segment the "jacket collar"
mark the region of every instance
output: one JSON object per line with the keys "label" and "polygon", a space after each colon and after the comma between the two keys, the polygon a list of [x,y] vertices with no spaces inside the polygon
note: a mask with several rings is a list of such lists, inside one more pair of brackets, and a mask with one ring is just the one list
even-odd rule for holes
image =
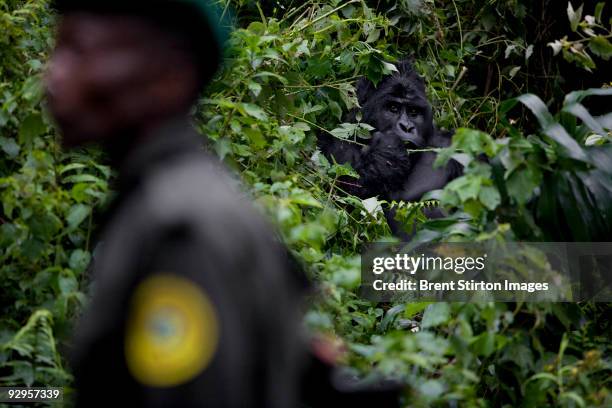
{"label": "jacket collar", "polygon": [[202,151],[204,143],[203,138],[195,131],[187,118],[180,117],[168,120],[151,131],[128,152],[119,163],[119,184],[120,190],[126,190],[138,183],[145,175],[155,167],[184,153]]}

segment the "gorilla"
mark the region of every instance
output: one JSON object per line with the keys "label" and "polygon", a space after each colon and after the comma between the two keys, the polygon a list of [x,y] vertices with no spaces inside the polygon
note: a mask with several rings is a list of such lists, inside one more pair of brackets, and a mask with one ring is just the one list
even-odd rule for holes
{"label": "gorilla", "polygon": [[[365,146],[349,141],[342,140],[321,132],[318,136],[318,145],[323,154],[329,159],[341,164],[349,163],[359,175],[359,180],[346,176],[342,177],[338,180],[338,185],[345,191],[360,198],[376,196],[388,201],[419,201],[426,192],[442,188],[450,181],[462,174],[462,166],[452,159],[444,168],[432,168],[436,157],[435,152],[422,150],[449,146],[453,132],[439,130],[433,124],[431,107],[427,100],[423,80],[414,69],[410,60],[403,60],[396,65],[397,71],[383,78],[377,86],[365,78],[361,78],[356,85],[357,96],[364,122],[374,127],[374,132]],[[393,234],[405,238],[409,237],[395,219],[395,211],[388,208],[385,213]],[[433,209],[425,215],[433,218],[442,216],[440,209]],[[353,112],[346,120],[352,122],[357,112]]]}

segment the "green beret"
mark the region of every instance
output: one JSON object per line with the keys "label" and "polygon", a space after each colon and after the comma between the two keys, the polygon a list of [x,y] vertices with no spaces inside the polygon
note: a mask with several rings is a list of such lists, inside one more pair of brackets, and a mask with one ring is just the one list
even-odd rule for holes
{"label": "green beret", "polygon": [[60,15],[72,12],[84,11],[105,14],[123,14],[146,17],[151,19],[162,28],[171,30],[188,38],[199,62],[207,77],[212,75],[221,63],[225,41],[228,39],[230,30],[229,18],[222,19],[222,11],[216,1],[204,0],[52,0],[52,6]]}

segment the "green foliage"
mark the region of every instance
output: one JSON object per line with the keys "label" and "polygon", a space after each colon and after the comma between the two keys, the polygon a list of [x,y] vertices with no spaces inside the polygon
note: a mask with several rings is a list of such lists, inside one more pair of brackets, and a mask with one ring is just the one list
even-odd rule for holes
{"label": "green foliage", "polygon": [[2,382],[8,384],[18,384],[22,386],[31,386],[35,383],[48,384],[59,381],[66,382],[72,378],[62,369],[60,358],[57,352],[52,327],[52,314],[46,310],[38,310],[32,314],[27,323],[17,332],[13,338],[2,346],[2,352],[8,361],[4,361],[5,368],[11,368],[12,374],[2,378]]}
{"label": "green foliage", "polygon": [[[557,231],[545,223],[557,216],[542,203],[553,200],[569,210],[568,215],[601,213],[586,204],[610,205],[608,198],[569,205],[576,195],[544,190],[550,178],[565,174],[576,179],[587,174],[603,182],[609,126],[606,117],[593,118],[579,101],[589,93],[568,95],[560,112],[553,117],[539,97],[509,91],[521,78],[509,70],[498,92],[515,97],[502,104],[489,96],[481,97],[460,77],[461,68],[478,62],[478,41],[487,42],[491,33],[471,34],[454,43],[449,31],[445,41],[435,42],[436,24],[427,19],[449,20],[457,15],[422,2],[423,13],[407,13],[396,7],[384,17],[360,2],[322,4],[311,2],[261,21],[258,13],[248,21],[238,11],[238,20],[245,26],[235,34],[227,67],[208,91],[209,97],[198,110],[203,132],[214,140],[216,150],[252,184],[254,198],[279,225],[283,238],[308,268],[319,287],[319,296],[306,317],[306,325],[341,337],[350,351],[346,363],[360,374],[383,374],[407,381],[406,402],[415,406],[444,405],[458,400],[467,405],[503,404],[534,406],[549,404],[606,405],[607,394],[598,385],[610,372],[610,363],[597,351],[583,351],[576,345],[570,355],[564,353],[560,334],[583,331],[566,314],[580,315],[579,307],[555,305],[374,304],[356,297],[360,267],[356,256],[364,243],[377,239],[390,239],[377,199],[359,200],[344,194],[334,182],[339,175],[353,174],[348,168],[328,163],[315,148],[316,132],[329,132],[335,137],[364,144],[357,125],[341,123],[344,113],[355,107],[353,79],[363,74],[376,81],[389,67],[383,63],[407,48],[417,51],[419,67],[429,81],[429,90],[441,124],[482,123],[484,132],[462,127],[457,132],[452,147],[441,152],[440,161],[453,157],[466,165],[466,174],[430,197],[455,212],[449,218],[427,221],[411,212],[423,206],[402,204],[400,218],[409,225],[416,220],[421,226],[416,241],[526,238],[538,241]],[[517,52],[526,62],[533,51],[526,42],[513,41],[491,50],[491,58],[510,58]],[[542,130],[526,136],[520,124],[533,120],[525,114],[517,121],[511,108],[519,102],[532,111]],[[571,231],[564,239],[594,239],[600,231]],[[601,162],[592,162],[592,145],[599,144]],[[575,222],[604,230],[608,224]],[[465,7],[464,31],[473,9]],[[586,179],[580,179],[587,190],[595,186]],[[475,121],[474,111],[490,117]],[[392,37],[406,42],[400,45],[389,42]],[[594,366],[584,362],[590,358],[598,361]],[[597,188],[598,194],[607,194],[607,188]],[[502,15],[516,13],[507,8]],[[495,403],[484,395],[495,395]],[[478,158],[484,152],[487,162]]]}
{"label": "green foliage", "polygon": [[588,71],[589,71],[597,66],[591,55],[592,54],[606,61],[612,57],[612,44],[610,40],[612,37],[612,18],[607,22],[603,21],[603,13],[605,2],[597,3],[594,11],[594,15],[585,15],[583,19],[583,3],[575,10],[571,2],[568,2],[567,13],[572,31],[581,37],[577,40],[568,40],[567,36],[548,44],[553,48],[555,56],[561,51],[565,60],[575,63]]}
{"label": "green foliage", "polygon": [[51,40],[51,18],[46,1],[4,1],[0,2],[0,41],[2,45],[2,59],[0,65],[0,209],[0,322],[0,382],[4,385],[67,385],[70,375],[65,371],[56,347],[56,337],[66,340],[73,318],[86,300],[83,291],[85,279],[84,272],[91,258],[92,210],[107,198],[108,167],[98,164],[100,154],[93,152],[60,153],[47,116],[41,108],[42,90],[40,82],[42,69]]}
{"label": "green foliage", "polygon": [[[610,215],[612,210],[612,155],[608,141],[610,125],[606,116],[593,117],[580,102],[588,96],[612,96],[612,89],[591,89],[567,94],[560,112],[552,116],[543,102],[534,94],[525,94],[504,102],[500,112],[507,114],[517,103],[521,103],[530,110],[539,123],[540,129],[537,135],[526,136],[503,117],[502,122],[511,136],[494,139],[485,133],[469,129],[458,129],[451,146],[441,151],[436,164],[441,165],[453,158],[465,165],[465,175],[448,184],[440,196],[442,202],[448,209],[465,211],[473,220],[471,235],[463,234],[463,239],[488,239],[490,231],[500,229],[513,233],[505,237],[526,240],[605,241],[612,227]],[[454,225],[450,224],[438,229],[436,237],[447,238]],[[432,237],[432,231],[426,227],[420,232],[424,236]],[[488,158],[488,162],[479,159],[482,153]],[[512,224],[512,230],[508,230],[504,223]]]}
{"label": "green foliage", "polygon": [[[237,28],[228,44],[226,65],[206,91],[195,112],[197,128],[210,139],[210,147],[241,176],[255,203],[269,216],[294,254],[303,262],[318,291],[304,319],[309,328],[330,333],[346,345],[345,363],[358,376],[388,375],[406,382],[405,403],[410,406],[610,406],[612,399],[608,390],[611,376],[609,304],[458,304],[435,303],[377,304],[357,297],[360,280],[359,252],[367,242],[392,239],[378,199],[361,200],[345,194],[336,183],[339,176],[356,174],[349,166],[329,162],[316,148],[316,134],[322,131],[357,144],[367,144],[368,125],[343,123],[344,115],[357,106],[353,81],[363,75],[376,82],[394,69],[389,63],[412,53],[418,70],[424,75],[439,126],[458,129],[451,147],[440,151],[440,164],[452,157],[465,165],[465,175],[419,203],[396,203],[399,221],[420,227],[415,243],[437,240],[543,239],[576,240],[603,239],[612,219],[610,177],[610,115],[594,116],[586,98],[611,92],[599,89],[571,93],[560,85],[574,78],[561,76],[544,33],[545,22],[531,30],[523,22],[538,6],[529,1],[456,0],[446,4],[430,1],[324,1],[278,2],[270,9],[248,0],[223,2],[234,9]],[[84,301],[96,211],[107,201],[109,172],[97,150],[61,153],[41,105],[40,74],[49,47],[52,21],[45,1],[0,0],[2,55],[0,62],[0,279],[0,384],[62,385],[70,381],[57,350],[66,340],[70,323]],[[441,205],[452,212],[446,219],[427,220],[420,211],[430,205]],[[599,6],[593,18],[599,24],[603,10]],[[599,87],[606,81],[587,77]]]}

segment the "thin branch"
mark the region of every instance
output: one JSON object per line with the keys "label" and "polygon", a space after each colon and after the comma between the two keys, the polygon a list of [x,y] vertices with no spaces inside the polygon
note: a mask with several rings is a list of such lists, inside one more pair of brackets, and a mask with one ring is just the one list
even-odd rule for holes
{"label": "thin branch", "polygon": [[339,6],[332,10],[320,16],[309,22],[297,30],[301,31],[329,16],[349,5],[355,3],[362,1],[360,0],[352,0],[348,2]]}

